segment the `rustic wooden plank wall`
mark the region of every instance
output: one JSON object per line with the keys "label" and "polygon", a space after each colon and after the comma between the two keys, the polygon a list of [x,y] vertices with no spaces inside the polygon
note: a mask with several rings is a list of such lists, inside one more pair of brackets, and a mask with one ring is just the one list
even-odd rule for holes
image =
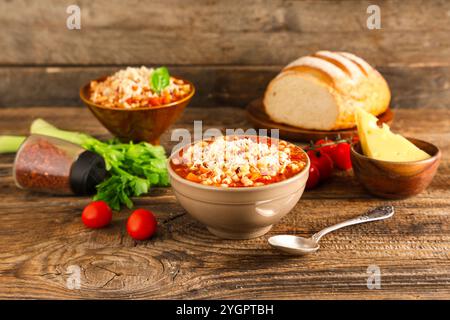
{"label": "rustic wooden plank wall", "polygon": [[[0,2],[0,106],[28,106],[79,105],[78,88],[89,80],[128,65],[168,65],[173,73],[191,79],[199,89],[193,105],[207,107],[222,105],[244,106],[252,99],[261,95],[267,83],[283,65],[299,56],[321,49],[351,51],[365,58],[385,75],[392,88],[394,107],[450,107],[450,1],[393,0],[389,1],[215,1],[177,0],[135,1],[43,0],[39,1],[11,0]],[[382,30],[370,30],[366,27],[367,7],[371,4],[378,4],[381,9]],[[81,7],[81,30],[66,29],[67,6],[74,3]]]}

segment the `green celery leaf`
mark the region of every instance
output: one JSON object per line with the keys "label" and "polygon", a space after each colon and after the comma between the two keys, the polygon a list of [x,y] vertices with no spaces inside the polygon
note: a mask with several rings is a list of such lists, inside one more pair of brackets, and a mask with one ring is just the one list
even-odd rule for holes
{"label": "green celery leaf", "polygon": [[102,200],[108,203],[110,207],[114,210],[119,210],[122,202],[120,198],[119,194],[123,188],[122,179],[118,176],[113,176],[99,184],[97,187],[97,194],[94,196],[94,200]]}
{"label": "green celery leaf", "polygon": [[167,171],[166,171],[159,174],[159,182],[158,186],[163,187],[165,187],[170,186],[170,182],[169,175]]}
{"label": "green celery leaf", "polygon": [[133,183],[134,195],[135,196],[139,196],[139,195],[148,193],[151,183],[149,180],[141,178],[136,178]]}
{"label": "green celery leaf", "polygon": [[159,174],[155,173],[147,173],[146,176],[147,180],[149,181],[151,185],[155,186],[159,184],[159,180],[160,180]]}

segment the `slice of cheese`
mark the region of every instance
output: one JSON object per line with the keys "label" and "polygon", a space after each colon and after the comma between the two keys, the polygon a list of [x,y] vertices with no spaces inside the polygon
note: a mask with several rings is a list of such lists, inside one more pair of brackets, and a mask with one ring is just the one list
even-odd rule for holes
{"label": "slice of cheese", "polygon": [[367,156],[374,159],[380,160],[397,162],[416,161],[426,159],[430,157],[427,153],[417,147],[412,143],[401,135],[391,132],[389,126],[384,123],[381,128],[377,124],[378,119],[373,115],[360,108],[356,108],[356,122],[363,153]]}

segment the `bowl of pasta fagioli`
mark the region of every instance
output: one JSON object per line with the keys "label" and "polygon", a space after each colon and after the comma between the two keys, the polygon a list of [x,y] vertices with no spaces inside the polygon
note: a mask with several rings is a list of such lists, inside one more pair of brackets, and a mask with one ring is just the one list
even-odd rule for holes
{"label": "bowl of pasta fagioli", "polygon": [[246,239],[261,236],[268,232],[275,223],[292,210],[302,196],[307,181],[310,163],[307,155],[300,147],[285,141],[262,136],[229,135],[198,141],[174,151],[167,162],[172,188],[178,201],[192,217],[206,225],[209,231],[219,237],[230,239]]}

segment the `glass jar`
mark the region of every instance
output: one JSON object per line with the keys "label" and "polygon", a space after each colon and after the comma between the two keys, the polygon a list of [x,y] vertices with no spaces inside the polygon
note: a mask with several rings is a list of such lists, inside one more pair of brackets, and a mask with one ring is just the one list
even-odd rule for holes
{"label": "glass jar", "polygon": [[97,185],[105,179],[107,175],[104,159],[100,156],[77,145],[56,138],[40,135],[30,135],[22,144],[16,154],[13,169],[13,177],[15,182],[18,187],[27,190],[57,194],[67,194],[85,195],[95,193]]}

